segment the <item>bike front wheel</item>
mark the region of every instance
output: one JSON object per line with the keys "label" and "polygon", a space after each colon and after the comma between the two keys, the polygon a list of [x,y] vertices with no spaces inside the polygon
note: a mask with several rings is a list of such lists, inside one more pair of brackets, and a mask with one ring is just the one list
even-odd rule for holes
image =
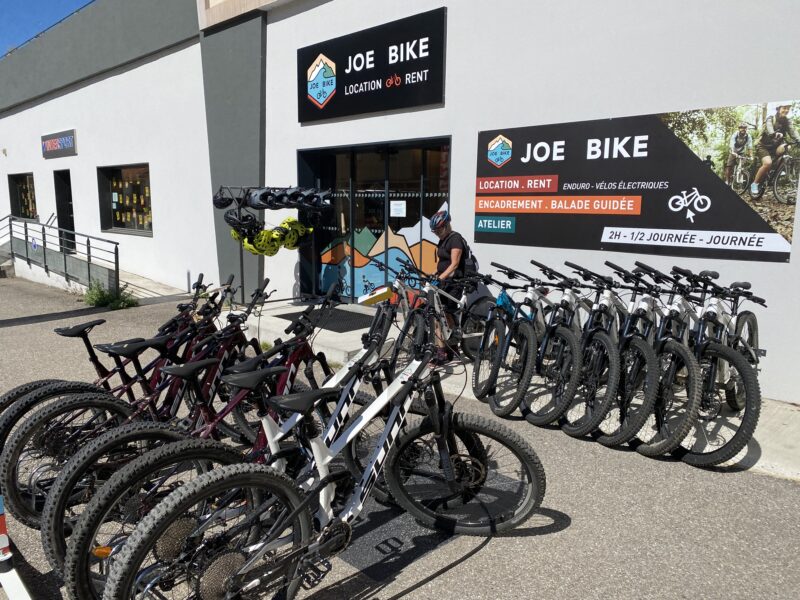
{"label": "bike front wheel", "polygon": [[686,346],[673,340],[667,340],[659,356],[659,373],[658,392],[653,409],[638,434],[639,444],[636,449],[641,455],[653,457],[668,453],[680,446],[682,440],[687,436],[697,417],[700,403],[701,379],[700,368],[696,359]]}
{"label": "bike front wheel", "polygon": [[490,393],[495,384],[500,367],[500,363],[502,358],[501,353],[505,339],[505,326],[501,319],[496,318],[486,323],[486,328],[483,334],[480,346],[475,357],[472,381],[473,392],[476,398],[485,401],[486,396]]}
{"label": "bike front wheel", "polygon": [[658,392],[658,359],[652,347],[640,338],[632,338],[621,354],[621,366],[620,379],[616,396],[609,411],[597,430],[598,435],[597,440],[600,444],[610,447],[625,443],[634,438],[645,422],[652,411]]}
{"label": "bike front wheel", "polygon": [[797,199],[798,183],[798,171],[791,161],[787,161],[781,167],[775,177],[773,184],[774,195],[779,202],[786,204],[795,204]]}
{"label": "bike front wheel", "polygon": [[557,420],[568,407],[577,390],[581,374],[581,362],[580,343],[575,334],[564,326],[559,326],[550,334],[545,334],[537,355],[538,363],[529,387],[521,403],[521,412],[528,422],[535,425],[547,425]]}
{"label": "bike front wheel", "polygon": [[505,417],[516,411],[526,393],[535,367],[536,345],[534,330],[529,321],[516,321],[512,326],[504,346],[505,350],[502,357],[493,393],[488,398],[489,407],[496,416]]}
{"label": "bike front wheel", "polygon": [[546,488],[545,472],[533,448],[517,434],[497,422],[479,416],[456,413],[452,417],[450,440],[445,443],[453,469],[453,480],[449,482],[442,468],[443,460],[433,427],[429,419],[402,434],[387,460],[386,479],[393,496],[399,505],[425,526],[453,533],[481,536],[488,536],[515,528],[527,519],[541,504]]}
{"label": "bike front wheel", "polygon": [[563,415],[561,426],[562,431],[573,437],[581,437],[596,429],[608,412],[616,396],[620,377],[620,357],[616,344],[606,332],[598,331],[592,335],[584,347],[581,380],[573,399]]}

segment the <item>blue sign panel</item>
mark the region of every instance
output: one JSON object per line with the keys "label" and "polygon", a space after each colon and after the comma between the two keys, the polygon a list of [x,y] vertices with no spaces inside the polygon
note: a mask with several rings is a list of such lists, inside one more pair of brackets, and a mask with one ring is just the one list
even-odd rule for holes
{"label": "blue sign panel", "polygon": [[489,216],[481,215],[475,217],[475,231],[489,233],[515,233],[516,223],[516,217],[512,216]]}

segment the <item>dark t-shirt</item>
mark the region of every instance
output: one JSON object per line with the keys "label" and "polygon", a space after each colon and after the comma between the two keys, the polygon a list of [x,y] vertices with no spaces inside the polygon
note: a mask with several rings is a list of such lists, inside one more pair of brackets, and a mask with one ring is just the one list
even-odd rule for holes
{"label": "dark t-shirt", "polygon": [[462,252],[458,266],[454,274],[457,278],[464,275],[464,264],[466,253],[466,244],[462,236],[456,232],[451,232],[449,236],[444,239],[439,241],[437,245],[437,273],[443,273],[451,264],[451,250],[455,248],[460,248]]}

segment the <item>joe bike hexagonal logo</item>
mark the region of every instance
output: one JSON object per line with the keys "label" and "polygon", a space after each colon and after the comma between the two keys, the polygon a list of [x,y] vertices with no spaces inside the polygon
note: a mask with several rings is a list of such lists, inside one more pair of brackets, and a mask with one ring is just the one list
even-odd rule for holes
{"label": "joe bike hexagonal logo", "polygon": [[319,54],[307,71],[307,91],[308,99],[318,108],[322,110],[335,94],[336,90],[336,67],[335,63],[323,54]]}
{"label": "joe bike hexagonal logo", "polygon": [[500,168],[510,160],[512,155],[512,141],[502,135],[499,135],[489,142],[488,147],[487,160],[493,165],[498,168]]}

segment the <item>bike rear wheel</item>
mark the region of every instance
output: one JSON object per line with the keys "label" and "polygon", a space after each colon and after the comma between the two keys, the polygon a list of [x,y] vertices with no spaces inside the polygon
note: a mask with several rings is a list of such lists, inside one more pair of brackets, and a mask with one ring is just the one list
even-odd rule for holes
{"label": "bike rear wheel", "polygon": [[500,366],[494,387],[494,393],[488,396],[488,401],[490,408],[495,415],[502,417],[508,416],[518,408],[527,391],[535,367],[536,345],[534,330],[529,321],[523,320],[513,323],[505,343],[505,352],[500,362]]}
{"label": "bike rear wheel", "polygon": [[67,542],[76,521],[92,497],[114,473],[139,456],[167,442],[184,439],[186,435],[163,423],[135,422],[108,431],[86,445],[65,464],[48,495],[41,515],[41,537],[45,555],[54,571],[62,576]]}
{"label": "bike rear wheel", "polygon": [[207,439],[189,439],[183,441],[167,443],[133,460],[112,476],[91,499],[80,516],[70,537],[64,565],[65,588],[69,597],[85,600],[101,600],[109,569],[136,526],[155,506],[175,489],[219,466],[242,463],[243,456],[225,444]]}
{"label": "bike rear wheel", "polygon": [[486,326],[488,314],[493,303],[492,299],[487,297],[483,297],[476,300],[466,308],[466,313],[463,319],[461,329],[462,336],[461,341],[461,347],[464,354],[468,359],[474,361],[477,355],[482,335]]}
{"label": "bike rear wheel", "polygon": [[0,486],[4,491],[6,507],[19,521],[32,528],[39,529],[41,514],[48,495],[63,465],[78,452],[83,445],[98,434],[98,427],[103,431],[121,425],[132,412],[131,406],[115,398],[100,394],[87,394],[76,396],[63,402],[47,405],[31,415],[14,433],[5,446],[0,457]]}
{"label": "bike rear wheel", "polygon": [[396,341],[392,354],[391,363],[395,376],[399,374],[413,361],[415,353],[415,344],[425,328],[425,320],[421,310],[412,310],[407,316],[400,333]]}
{"label": "bike rear wheel", "polygon": [[[247,593],[252,597],[278,597],[289,600],[296,594],[301,579],[292,579],[298,559],[290,554],[308,543],[312,536],[311,515],[307,509],[300,510],[292,521],[285,518],[300,505],[303,495],[292,480],[270,468],[256,465],[231,465],[215,469],[174,491],[145,517],[129,538],[109,574],[104,597],[125,600],[136,598],[146,586],[161,598],[225,598],[226,594],[239,595],[234,575],[243,567],[254,551],[247,549],[271,534],[276,548],[259,561],[256,568],[273,566],[261,579],[258,589]],[[233,532],[257,507],[265,511],[240,531]]]}
{"label": "bike rear wheel", "polygon": [[453,533],[481,536],[487,536],[513,529],[526,520],[541,504],[546,488],[545,472],[533,448],[518,435],[496,421],[474,415],[452,414],[451,435],[447,448],[455,473],[454,486],[449,485],[445,477],[433,427],[429,419],[401,434],[387,461],[385,476],[393,497],[408,512],[425,526]]}
{"label": "bike rear wheel", "polygon": [[[677,452],[685,463],[697,466],[714,466],[734,458],[748,443],[752,437],[760,416],[761,394],[756,372],[742,355],[729,347],[715,343],[709,343],[699,360],[703,381],[699,412],[693,428],[685,438]],[[743,410],[730,409],[732,405],[743,404]]]}

